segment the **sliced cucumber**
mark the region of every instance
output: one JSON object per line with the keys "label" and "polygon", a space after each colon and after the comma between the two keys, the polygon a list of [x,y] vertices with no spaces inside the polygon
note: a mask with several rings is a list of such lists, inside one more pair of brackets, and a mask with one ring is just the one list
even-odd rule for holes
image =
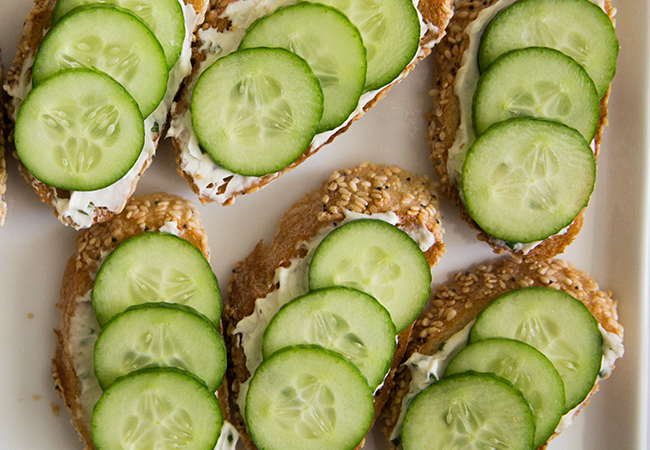
{"label": "sliced cucumber", "polygon": [[554,432],[564,412],[565,402],[565,393],[562,379],[552,363],[540,352],[530,345],[515,340],[498,338],[484,340],[471,344],[455,356],[446,368],[445,376],[470,371],[485,373],[492,373],[512,383],[514,387],[521,391],[532,410],[536,430],[533,448],[538,448],[544,444]]}
{"label": "sliced cucumber", "polygon": [[64,17],[44,38],[35,57],[33,68],[33,85],[37,86],[47,77],[62,70],[70,68],[94,68],[107,73],[124,86],[137,102],[144,118],[149,116],[156,108],[164,96],[167,88],[168,74],[167,66],[163,50],[153,33],[140,19],[125,10],[109,5],[97,5],[79,7]]}
{"label": "sliced cucumber", "polygon": [[603,9],[589,0],[520,0],[509,7],[501,11],[490,23],[483,34],[479,50],[479,64],[482,71],[500,55],[514,49],[534,46],[554,48],[571,57],[584,67],[594,82],[600,98],[604,95],[616,71],[616,61],[619,49],[619,45],[612,22]]}
{"label": "sliced cucumber", "polygon": [[462,189],[468,212],[474,221],[487,233],[506,242],[528,243],[542,240],[559,232],[571,223],[588,202],[595,183],[596,164],[593,152],[582,136],[575,130],[558,123],[528,118],[515,118],[494,125],[478,138],[468,150],[462,173]]}
{"label": "sliced cucumber", "polygon": [[92,418],[92,438],[97,450],[152,449],[162,449],[183,448],[195,450],[213,450],[220,435],[223,419],[216,396],[198,379],[186,372],[176,369],[157,369],[144,369],[119,379],[105,391],[95,406]]}
{"label": "sliced cucumber", "polygon": [[365,84],[366,68],[365,48],[358,30],[347,17],[335,9],[319,4],[301,3],[280,8],[269,15],[263,17],[250,26],[240,45],[240,49],[256,47],[280,47],[292,51],[307,61],[320,82],[324,96],[324,111],[316,133],[332,129],[342,124],[356,108]]}
{"label": "sliced cucumber", "polygon": [[19,158],[33,176],[44,183],[57,188],[72,191],[90,191],[109,186],[124,176],[136,161],[142,150],[144,141],[144,126],[142,116],[135,101],[121,85],[105,74],[87,69],[74,69],[61,72],[44,81],[29,93],[18,112],[14,134],[16,148]]}
{"label": "sliced cucumber", "polygon": [[366,292],[376,298],[390,313],[398,333],[407,328],[420,314],[430,295],[431,276],[430,267],[424,255],[415,241],[405,233],[393,225],[380,220],[365,219],[350,222],[336,229],[327,236],[316,249],[309,270],[309,283],[310,289],[334,286],[346,286]]}
{"label": "sliced cucumber", "polygon": [[56,24],[66,13],[79,6],[100,3],[117,5],[134,13],[151,28],[163,48],[166,59],[168,69],[172,68],[180,55],[185,35],[185,21],[182,7],[178,0],[58,0],[52,14],[52,23]]}
{"label": "sliced cucumber", "polygon": [[360,30],[366,50],[368,65],[365,89],[367,91],[381,88],[395,79],[415,57],[419,47],[420,31],[420,21],[412,0],[321,0],[317,3],[323,3],[338,9],[348,16],[352,22]]}
{"label": "sliced cucumber", "polygon": [[595,86],[586,71],[571,58],[556,50],[538,47],[530,47],[505,53],[492,63],[480,78],[474,95],[473,108],[473,122],[476,135],[480,135],[492,125],[513,117],[529,116],[560,122],[578,130],[587,141],[591,141],[595,135],[600,117],[600,102]]}
{"label": "sliced cucumber", "polygon": [[227,365],[225,344],[214,324],[191,308],[181,305],[159,303],[136,305],[115,316],[102,329],[95,344],[94,353],[95,374],[101,386],[104,390],[119,377],[140,369],[150,367],[174,367],[188,371],[203,381],[211,392],[215,392],[221,383]]}
{"label": "sliced cucumber", "polygon": [[433,384],[417,395],[407,410],[402,427],[401,441],[404,450],[475,449],[493,449],[532,450],[535,428],[530,407],[521,393],[504,380],[489,374],[465,373],[444,378]]}
{"label": "sliced cucumber", "polygon": [[296,346],[280,350],[260,365],[251,380],[247,395],[245,413],[251,436],[257,447],[262,450],[311,450],[354,449],[364,437],[371,425],[374,413],[372,391],[356,367],[336,353],[318,347],[308,346]]}
{"label": "sliced cucumber", "polygon": [[263,351],[265,359],[281,348],[299,344],[316,344],[340,354],[358,367],[372,389],[376,389],[383,381],[390,368],[396,345],[396,334],[395,327],[387,310],[371,296],[356,290],[342,287],[334,287],[314,291],[293,300],[281,308],[270,322],[264,334]]}
{"label": "sliced cucumber", "polygon": [[564,383],[566,397],[565,412],[571,410],[584,400],[593,387],[601,366],[602,354],[602,337],[596,320],[583,303],[562,291],[552,289],[533,287],[508,293],[497,299],[479,315],[470,333],[470,342],[476,342],[487,338],[502,337],[519,340],[531,345],[548,357],[558,371]]}
{"label": "sliced cucumber", "polygon": [[202,73],[197,82],[192,95],[191,108],[192,124],[201,145],[217,164],[241,175],[258,176],[279,171],[294,162],[303,152],[313,139],[323,111],[323,94],[318,80],[307,63],[301,58],[286,50],[278,48],[254,48],[235,52],[219,60]]}
{"label": "sliced cucumber", "polygon": [[115,315],[130,306],[143,303],[164,302],[184,304],[193,308],[216,324],[219,320],[221,311],[221,301],[218,283],[208,262],[200,251],[189,242],[173,235],[161,233],[144,233],[123,241],[106,259],[100,268],[96,277],[92,296],[93,306],[99,323],[102,327]]}

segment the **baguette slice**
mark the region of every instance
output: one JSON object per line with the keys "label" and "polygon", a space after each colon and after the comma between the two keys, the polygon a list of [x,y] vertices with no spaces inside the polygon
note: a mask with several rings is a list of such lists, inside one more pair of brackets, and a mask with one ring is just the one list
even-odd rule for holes
{"label": "baguette slice", "polygon": [[[90,295],[96,274],[106,256],[121,242],[130,237],[149,231],[158,231],[164,226],[174,226],[180,237],[188,241],[201,250],[205,257],[210,258],[207,240],[199,212],[192,203],[176,196],[162,193],[155,193],[132,198],[123,212],[102,223],[81,232],[77,238],[75,251],[67,263],[58,305],[61,321],[59,329],[55,330],[58,341],[52,369],[56,389],[72,416],[72,422],[87,450],[94,449],[90,425],[93,406],[101,394],[101,389],[94,375],[93,348],[99,328],[95,318]],[[228,419],[227,390],[225,381],[219,389],[218,395],[224,418]]]}
{"label": "baguette slice", "polygon": [[[549,237],[527,252],[520,250],[513,250],[506,246],[504,242],[487,234],[470,217],[460,196],[458,187],[450,178],[448,167],[449,150],[454,144],[461,122],[461,107],[458,95],[455,91],[456,76],[464,61],[477,56],[468,54],[470,39],[466,31],[482,11],[502,0],[461,0],[457,5],[456,11],[449,25],[447,34],[437,47],[435,58],[434,83],[430,94],[433,100],[433,109],[430,115],[428,138],[432,152],[431,157],[434,166],[441,178],[441,191],[459,207],[461,218],[478,232],[478,239],[491,245],[495,253],[509,251],[529,259],[537,259],[550,258],[561,253],[575,239],[583,224],[584,208],[564,233]],[[609,89],[600,102],[600,117],[596,134],[592,146],[597,157],[601,143],[603,130],[607,123],[607,106],[610,90]],[[612,21],[615,11],[609,0],[605,0],[605,8]]]}
{"label": "baguette slice", "polygon": [[[533,286],[541,286],[564,291],[581,301],[593,315],[604,330],[623,339],[623,327],[618,323],[617,308],[617,301],[613,299],[611,292],[601,290],[596,281],[585,272],[577,269],[570,263],[557,259],[551,259],[535,261],[517,260],[510,258],[501,258],[456,274],[450,283],[437,287],[432,297],[431,307],[416,321],[404,360],[405,361],[416,352],[425,355],[433,355],[455,334],[472,322],[494,299],[512,290]],[[404,398],[409,391],[411,374],[406,365],[401,365],[396,373],[394,387],[391,393],[389,402],[382,414],[382,429],[386,435],[391,449],[398,448],[390,439],[401,412]],[[590,398],[599,389],[596,383],[588,396],[571,414],[575,416],[588,403]],[[551,438],[558,435],[557,431]]]}
{"label": "baguette slice", "polygon": [[[77,229],[86,228],[96,223],[101,223],[122,210],[135,190],[138,180],[150,165],[168,116],[168,110],[174,95],[179,88],[183,77],[173,80],[171,74],[167,92],[159,107],[152,115],[156,115],[156,120],[163,122],[158,124],[158,131],[152,130],[150,134],[151,141],[148,145],[145,136],[145,148],[136,164],[125,177],[109,187],[86,195],[83,205],[92,207],[92,212],[86,216],[69,213],[66,207],[61,211],[62,206],[74,193],[49,186],[38,180],[20,162],[19,171],[40,197],[41,201],[51,206],[56,217],[63,223]],[[57,0],[35,0],[35,5],[26,18],[22,36],[11,67],[7,74],[4,86],[9,98],[6,104],[6,108],[9,118],[15,123],[20,105],[31,88],[32,76],[31,69],[38,47],[51,26],[51,16]],[[193,32],[202,23],[209,5],[209,0],[184,0],[186,5],[191,5],[196,15],[191,24],[192,28],[185,39],[193,40]],[[110,193],[105,190],[120,184],[118,193]],[[182,71],[189,73],[189,61],[186,66]],[[107,202],[99,197],[112,197]],[[182,66],[179,58],[179,71]]]}
{"label": "baguette slice", "polygon": [[[207,155],[202,158],[196,136],[191,127],[191,119],[189,111],[193,88],[199,76],[214,60],[210,52],[211,45],[207,38],[218,33],[229,31],[228,38],[224,38],[222,42],[240,41],[248,24],[252,22],[255,17],[248,17],[238,9],[246,7],[243,0],[220,0],[212,3],[212,7],[206,17],[206,21],[197,34],[198,38],[194,45],[195,64],[191,78],[186,84],[172,110],[172,120],[168,134],[172,137],[176,151],[179,174],[186,179],[202,203],[217,202],[226,205],[232,204],[237,196],[255,192],[283,174],[298,166],[322,147],[347,130],[351,124],[383,98],[391,87],[402,79],[415,67],[418,62],[429,54],[432,48],[442,37],[453,12],[453,0],[418,0],[417,6],[425,26],[421,35],[420,46],[416,57],[394,81],[380,89],[363,94],[358,107],[348,120],[334,130],[318,134],[307,149],[295,162],[278,172],[256,177],[246,177],[233,173],[214,164]],[[269,2],[269,6],[259,7],[268,13],[283,4],[293,3],[286,0],[275,2]],[[218,46],[214,51],[222,52],[218,56],[226,56],[222,46]]]}
{"label": "baguette slice", "polygon": [[[246,259],[237,264],[230,282],[223,317],[229,351],[228,378],[231,382],[231,419],[248,448],[255,448],[247,431],[242,412],[236,402],[240,392],[240,388],[251,376],[246,364],[247,360],[241,342],[241,335],[235,331],[239,322],[253,313],[257,299],[263,299],[277,288],[275,277],[276,269],[300,263],[305,258],[307,251],[304,244],[318,234],[320,230],[334,225],[344,219],[347,210],[354,213],[369,214],[393,212],[399,217],[398,227],[404,231],[414,233],[425,227],[436,239],[424,252],[430,266],[435,265],[444,252],[443,235],[434,186],[427,178],[414,175],[399,168],[363,163],[356,168],[336,171],[320,187],[306,194],[284,215],[271,245],[260,242]],[[383,386],[375,395],[375,418],[387,400],[389,391],[393,383],[393,371],[398,365],[406,348],[411,326],[400,334],[390,373],[386,378]]]}

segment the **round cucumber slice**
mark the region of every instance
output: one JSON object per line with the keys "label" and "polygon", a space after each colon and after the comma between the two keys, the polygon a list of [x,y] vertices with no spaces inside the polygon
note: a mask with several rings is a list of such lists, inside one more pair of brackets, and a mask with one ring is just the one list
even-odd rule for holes
{"label": "round cucumber slice", "polygon": [[156,108],[164,96],[167,88],[168,76],[167,66],[163,50],[153,33],[140,19],[125,10],[109,5],[97,5],[79,7],[63,18],[48,33],[43,40],[35,57],[32,75],[32,83],[36,87],[47,77],[62,70],[72,68],[93,68],[104,72],[111,76],[124,86],[137,102],[144,118],[149,116]]}
{"label": "round cucumber slice", "polygon": [[338,354],[319,347],[299,346],[281,349],[259,366],[250,382],[246,400],[245,414],[251,437],[260,450],[313,450],[352,449],[361,442],[371,426],[374,413],[372,391],[357,368]]}
{"label": "round cucumber slice", "polygon": [[554,432],[564,412],[565,402],[565,393],[562,379],[552,363],[540,352],[530,345],[515,340],[495,338],[481,341],[472,344],[465,348],[452,359],[446,369],[445,376],[471,371],[486,373],[492,373],[508,381],[523,394],[532,411],[536,431],[533,448],[540,448]]}
{"label": "round cucumber slice", "polygon": [[574,408],[584,400],[593,387],[601,366],[602,356],[602,337],[596,320],[583,303],[562,291],[551,289],[535,287],[510,292],[497,299],[479,315],[470,333],[470,343],[476,342],[487,338],[500,337],[518,340],[529,344],[541,352],[552,362],[564,382],[566,399],[565,404],[565,412]]}
{"label": "round cucumber slice", "polygon": [[119,379],[105,391],[95,406],[92,418],[92,438],[97,450],[152,449],[190,448],[194,450],[213,450],[220,435],[223,419],[216,396],[198,379],[186,372],[177,369],[163,368],[141,370]]}
{"label": "round cucumber slice", "polygon": [[484,70],[503,53],[514,49],[534,46],[555,48],[575,60],[584,67],[593,80],[598,92],[599,98],[605,94],[616,70],[616,61],[619,50],[619,45],[612,22],[603,9],[589,0],[520,0],[500,12],[490,23],[483,34],[479,50],[479,67]]}
{"label": "round cucumber slice", "polygon": [[591,141],[595,135],[600,117],[600,102],[595,86],[586,71],[571,58],[556,50],[537,47],[530,47],[525,49],[515,50],[502,55],[484,72],[480,78],[474,95],[473,106],[473,122],[476,136],[482,134],[493,124],[515,117],[527,116],[557,121],[578,130],[587,141]]}
{"label": "round cucumber slice", "polygon": [[366,51],[368,68],[366,78],[365,92],[381,88],[395,79],[415,57],[419,47],[420,31],[420,21],[412,0],[319,0],[318,3],[323,3],[342,11],[361,32]]}
{"label": "round cucumber slice", "polygon": [[364,376],[372,389],[376,389],[383,381],[390,368],[396,345],[396,334],[395,327],[387,310],[373,297],[357,290],[341,287],[335,287],[316,290],[295,299],[281,308],[271,320],[264,334],[263,351],[265,360],[281,348],[301,344],[315,344],[336,352],[355,364]]}
{"label": "round cucumber slice", "polygon": [[408,235],[393,225],[380,220],[366,219],[350,222],[336,229],[327,236],[315,250],[309,271],[309,283],[310,289],[335,286],[345,286],[360,290],[373,296],[389,311],[398,333],[404,330],[418,317],[430,297],[431,274],[430,267],[418,244]]}
{"label": "round cucumber slice", "polygon": [[520,392],[505,381],[490,374],[465,373],[444,378],[433,384],[417,395],[407,410],[402,427],[401,441],[404,450],[475,449],[501,449],[524,450],[534,449],[533,444],[535,428],[530,407]]}
{"label": "round cucumber slice", "polygon": [[58,0],[52,14],[52,24],[56,24],[63,16],[76,7],[99,3],[112,4],[128,10],[136,15],[151,28],[163,48],[166,59],[168,69],[172,68],[180,56],[185,35],[185,21],[182,7],[178,0]]}
{"label": "round cucumber slice", "polygon": [[203,381],[211,392],[215,392],[221,383],[227,365],[225,344],[214,324],[191,308],[175,304],[158,303],[136,305],[115,316],[101,330],[94,348],[94,360],[95,374],[101,386],[104,390],[118,378],[139,369],[151,367],[174,367],[188,371]]}
{"label": "round cucumber slice", "polygon": [[121,85],[105,74],[87,69],[73,69],[57,73],[40,84],[28,94],[18,113],[14,134],[16,150],[21,161],[33,176],[44,183],[57,188],[72,191],[91,191],[109,186],[124,176],[134,164],[142,151],[144,140],[144,125],[142,116],[135,101]]}
{"label": "round cucumber slice", "polygon": [[342,124],[356,108],[365,84],[366,68],[365,50],[360,33],[347,17],[334,8],[319,4],[301,3],[280,8],[270,14],[259,19],[249,27],[240,45],[240,49],[256,47],[280,47],[292,51],[307,61],[320,82],[324,97],[324,111],[316,133],[332,129]]}
{"label": "round cucumber slice", "polygon": [[202,147],[217,164],[233,172],[248,176],[259,176],[280,171],[295,161],[304,151],[313,139],[323,111],[323,94],[318,80],[307,63],[292,52],[278,48],[253,48],[235,52],[218,60],[200,75],[194,89],[191,102],[192,124]]}
{"label": "round cucumber slice", "polygon": [[577,131],[559,123],[527,118],[515,118],[494,125],[478,138],[468,150],[462,173],[462,188],[467,210],[474,221],[487,233],[506,242],[526,243],[540,241],[558,233],[570,224],[587,204],[595,184],[596,166],[594,154],[589,145]]}
{"label": "round cucumber slice", "polygon": [[219,287],[210,265],[201,252],[189,242],[173,235],[162,233],[144,233],[123,241],[106,259],[100,268],[96,277],[92,297],[93,305],[98,322],[102,327],[114,316],[130,306],[143,303],[162,302],[183,304],[193,308],[216,324],[220,321],[221,301]]}

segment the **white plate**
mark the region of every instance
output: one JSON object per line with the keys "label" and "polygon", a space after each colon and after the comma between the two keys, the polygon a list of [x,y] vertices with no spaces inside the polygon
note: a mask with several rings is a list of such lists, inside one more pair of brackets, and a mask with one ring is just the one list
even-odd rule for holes
{"label": "white plate", "polygon": [[[602,383],[601,390],[569,430],[551,444],[550,449],[637,450],[647,448],[648,404],[648,198],[648,60],[648,34],[649,12],[647,0],[619,0],[618,29],[621,51],[610,104],[610,121],[600,159],[597,187],[586,216],[584,228],[576,241],[562,257],[593,274],[603,288],[611,289],[619,300],[620,321],[625,327],[626,354],[610,378]],[[9,182],[7,198],[9,211],[5,226],[0,229],[0,441],[0,450],[63,450],[82,448],[69,421],[69,417],[54,390],[50,370],[55,344],[53,329],[58,326],[58,314],[55,308],[65,263],[73,251],[75,231],[60,224],[19,176],[14,159],[8,160]],[[397,165],[434,178],[425,138],[426,123],[423,115],[429,108],[428,90],[432,60],[427,60],[349,131],[304,164],[256,194],[239,198],[233,206],[223,207],[212,204],[200,207],[212,250],[212,264],[224,293],[234,264],[248,255],[260,239],[271,240],[281,215],[307,191],[314,188],[335,169],[353,166],[364,160]],[[458,219],[458,211],[447,201],[441,202],[445,220],[447,253],[434,272],[435,282],[446,282],[453,272],[493,257],[489,250],[474,238],[474,233]],[[165,143],[137,189],[137,194],[163,190],[195,200],[194,194],[176,172],[171,146]],[[9,67],[25,15],[33,3],[28,0],[0,0],[0,41],[5,69]],[[379,441],[373,447],[384,448]]]}

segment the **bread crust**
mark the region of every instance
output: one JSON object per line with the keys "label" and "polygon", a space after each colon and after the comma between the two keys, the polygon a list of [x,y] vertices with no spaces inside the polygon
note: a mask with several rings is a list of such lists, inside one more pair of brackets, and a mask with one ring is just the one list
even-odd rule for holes
{"label": "bread crust", "polygon": [[[176,222],[179,236],[193,244],[209,259],[209,250],[205,233],[198,209],[192,203],[177,196],[161,193],[155,193],[131,198],[124,211],[113,216],[107,221],[80,232],[76,240],[75,251],[67,263],[63,278],[59,301],[57,305],[61,320],[59,328],[55,332],[57,336],[57,346],[52,366],[52,372],[57,392],[64,402],[72,417],[71,421],[88,450],[94,449],[91,433],[83,417],[81,397],[82,393],[82,383],[75,367],[74,351],[71,347],[72,337],[71,321],[81,306],[83,297],[93,288],[95,276],[105,256],[124,240],[141,233],[160,229],[167,222]],[[219,399],[225,420],[229,417],[228,410],[226,381],[219,389]]]}
{"label": "bread crust", "polygon": [[[251,376],[246,366],[246,357],[241,346],[239,337],[234,332],[239,321],[253,313],[256,299],[265,297],[277,287],[273,284],[276,268],[289,266],[292,259],[304,257],[306,252],[301,243],[307,242],[323,228],[331,225],[344,218],[344,209],[363,214],[394,212],[400,219],[399,228],[406,231],[424,226],[435,235],[435,242],[425,253],[431,268],[445,252],[434,184],[427,179],[398,168],[363,163],[358,167],[334,172],[321,186],[302,197],[281,219],[277,233],[270,245],[260,242],[246,259],[236,265],[228,289],[228,299],[224,307],[224,323],[229,354],[228,376],[231,381],[231,418],[243,441],[250,448],[255,448],[249,436],[240,410],[235,401],[239,393],[240,385]],[[411,328],[400,334],[391,370],[382,387],[375,396],[375,418],[387,400],[393,381],[394,369],[398,366],[406,347]]]}
{"label": "bread crust", "polygon": [[[576,268],[573,264],[557,259],[550,259],[534,261],[504,257],[455,274],[452,281],[435,289],[429,309],[416,321],[404,361],[415,352],[427,355],[434,355],[448,339],[461,330],[477,317],[494,299],[512,290],[535,286],[539,286],[561,290],[575,297],[585,305],[604,329],[623,338],[623,327],[618,323],[617,302],[610,291],[603,291],[589,274]],[[382,415],[382,429],[385,433],[391,449],[398,448],[389,439],[400,414],[404,397],[408,392],[412,374],[404,364],[396,372],[394,387],[390,395],[390,401]],[[577,408],[582,409],[598,389],[597,383],[585,401]]]}
{"label": "bread crust", "polygon": [[[295,162],[278,172],[259,177],[254,184],[229,194],[221,203],[226,206],[234,203],[236,196],[252,193],[264,187],[277,178],[301,164],[308,158],[347,130],[353,122],[357,120],[387,94],[391,87],[405,77],[413,70],[419,61],[423,59],[431,53],[431,47],[442,39],[449,21],[453,13],[453,0],[419,0],[418,9],[429,29],[420,41],[420,52],[417,59],[408,65],[396,80],[384,88],[378,91],[374,98],[365,105],[362,110],[343,126],[330,136],[326,142],[315,147],[311,145],[304,152]],[[206,60],[206,54],[201,49],[202,44],[198,38],[194,48],[194,58],[195,62],[190,80],[182,91],[179,99],[173,110],[173,116],[181,116],[189,110],[193,88],[200,74],[200,63]],[[243,0],[217,0],[212,2],[211,8],[207,13],[205,22],[201,27],[203,31],[212,28],[221,31],[227,30],[231,26],[231,22],[222,16],[228,4]],[[172,140],[175,148],[179,174],[186,179],[203,204],[216,201],[210,194],[202,192],[192,174],[182,169],[182,154],[185,144],[175,136]],[[225,192],[231,180],[226,178],[218,188],[219,194]]]}
{"label": "bread crust", "polygon": [[[22,83],[32,83],[31,65],[40,44],[51,26],[51,19],[53,10],[56,5],[57,0],[34,0],[34,6],[26,17],[22,35],[16,51],[12,65],[7,74],[4,86],[5,92],[11,92]],[[19,171],[31,187],[39,196],[42,202],[52,207],[55,216],[63,223],[78,228],[82,227],[70,217],[60,216],[57,211],[56,201],[70,197],[70,192],[50,186],[36,179],[21,162],[19,162]],[[112,211],[106,207],[95,207],[93,214],[93,224],[106,221],[118,211]],[[209,5],[207,0],[184,0],[185,4],[192,5],[199,17],[203,18]],[[124,203],[134,193],[138,181],[152,162],[153,154],[147,160],[133,181],[128,192],[124,199]],[[14,121],[20,104],[8,95],[5,102],[5,108],[10,119]],[[155,148],[157,148],[161,133],[152,133]],[[9,129],[9,138],[13,139],[13,129]],[[20,161],[18,155],[14,151],[13,156]]]}
{"label": "bread crust", "polygon": [[[527,259],[541,259],[550,258],[561,253],[575,239],[583,224],[584,208],[564,233],[549,237],[527,253],[512,250],[501,241],[487,234],[473,220],[467,211],[456,186],[451,182],[447,167],[449,149],[453,146],[460,123],[460,102],[455,90],[455,79],[471,40],[465,30],[477,17],[480,12],[501,0],[461,0],[458,5],[456,11],[449,24],[447,34],[436,47],[433,89],[430,92],[433,102],[428,131],[428,139],[431,149],[431,160],[441,179],[441,192],[460,208],[460,217],[478,232],[477,238],[488,243],[496,253],[509,251]],[[610,89],[600,101],[600,117],[594,141],[595,155],[599,152],[604,128],[607,124],[607,106]],[[604,4],[612,22],[614,11],[609,0]]]}

